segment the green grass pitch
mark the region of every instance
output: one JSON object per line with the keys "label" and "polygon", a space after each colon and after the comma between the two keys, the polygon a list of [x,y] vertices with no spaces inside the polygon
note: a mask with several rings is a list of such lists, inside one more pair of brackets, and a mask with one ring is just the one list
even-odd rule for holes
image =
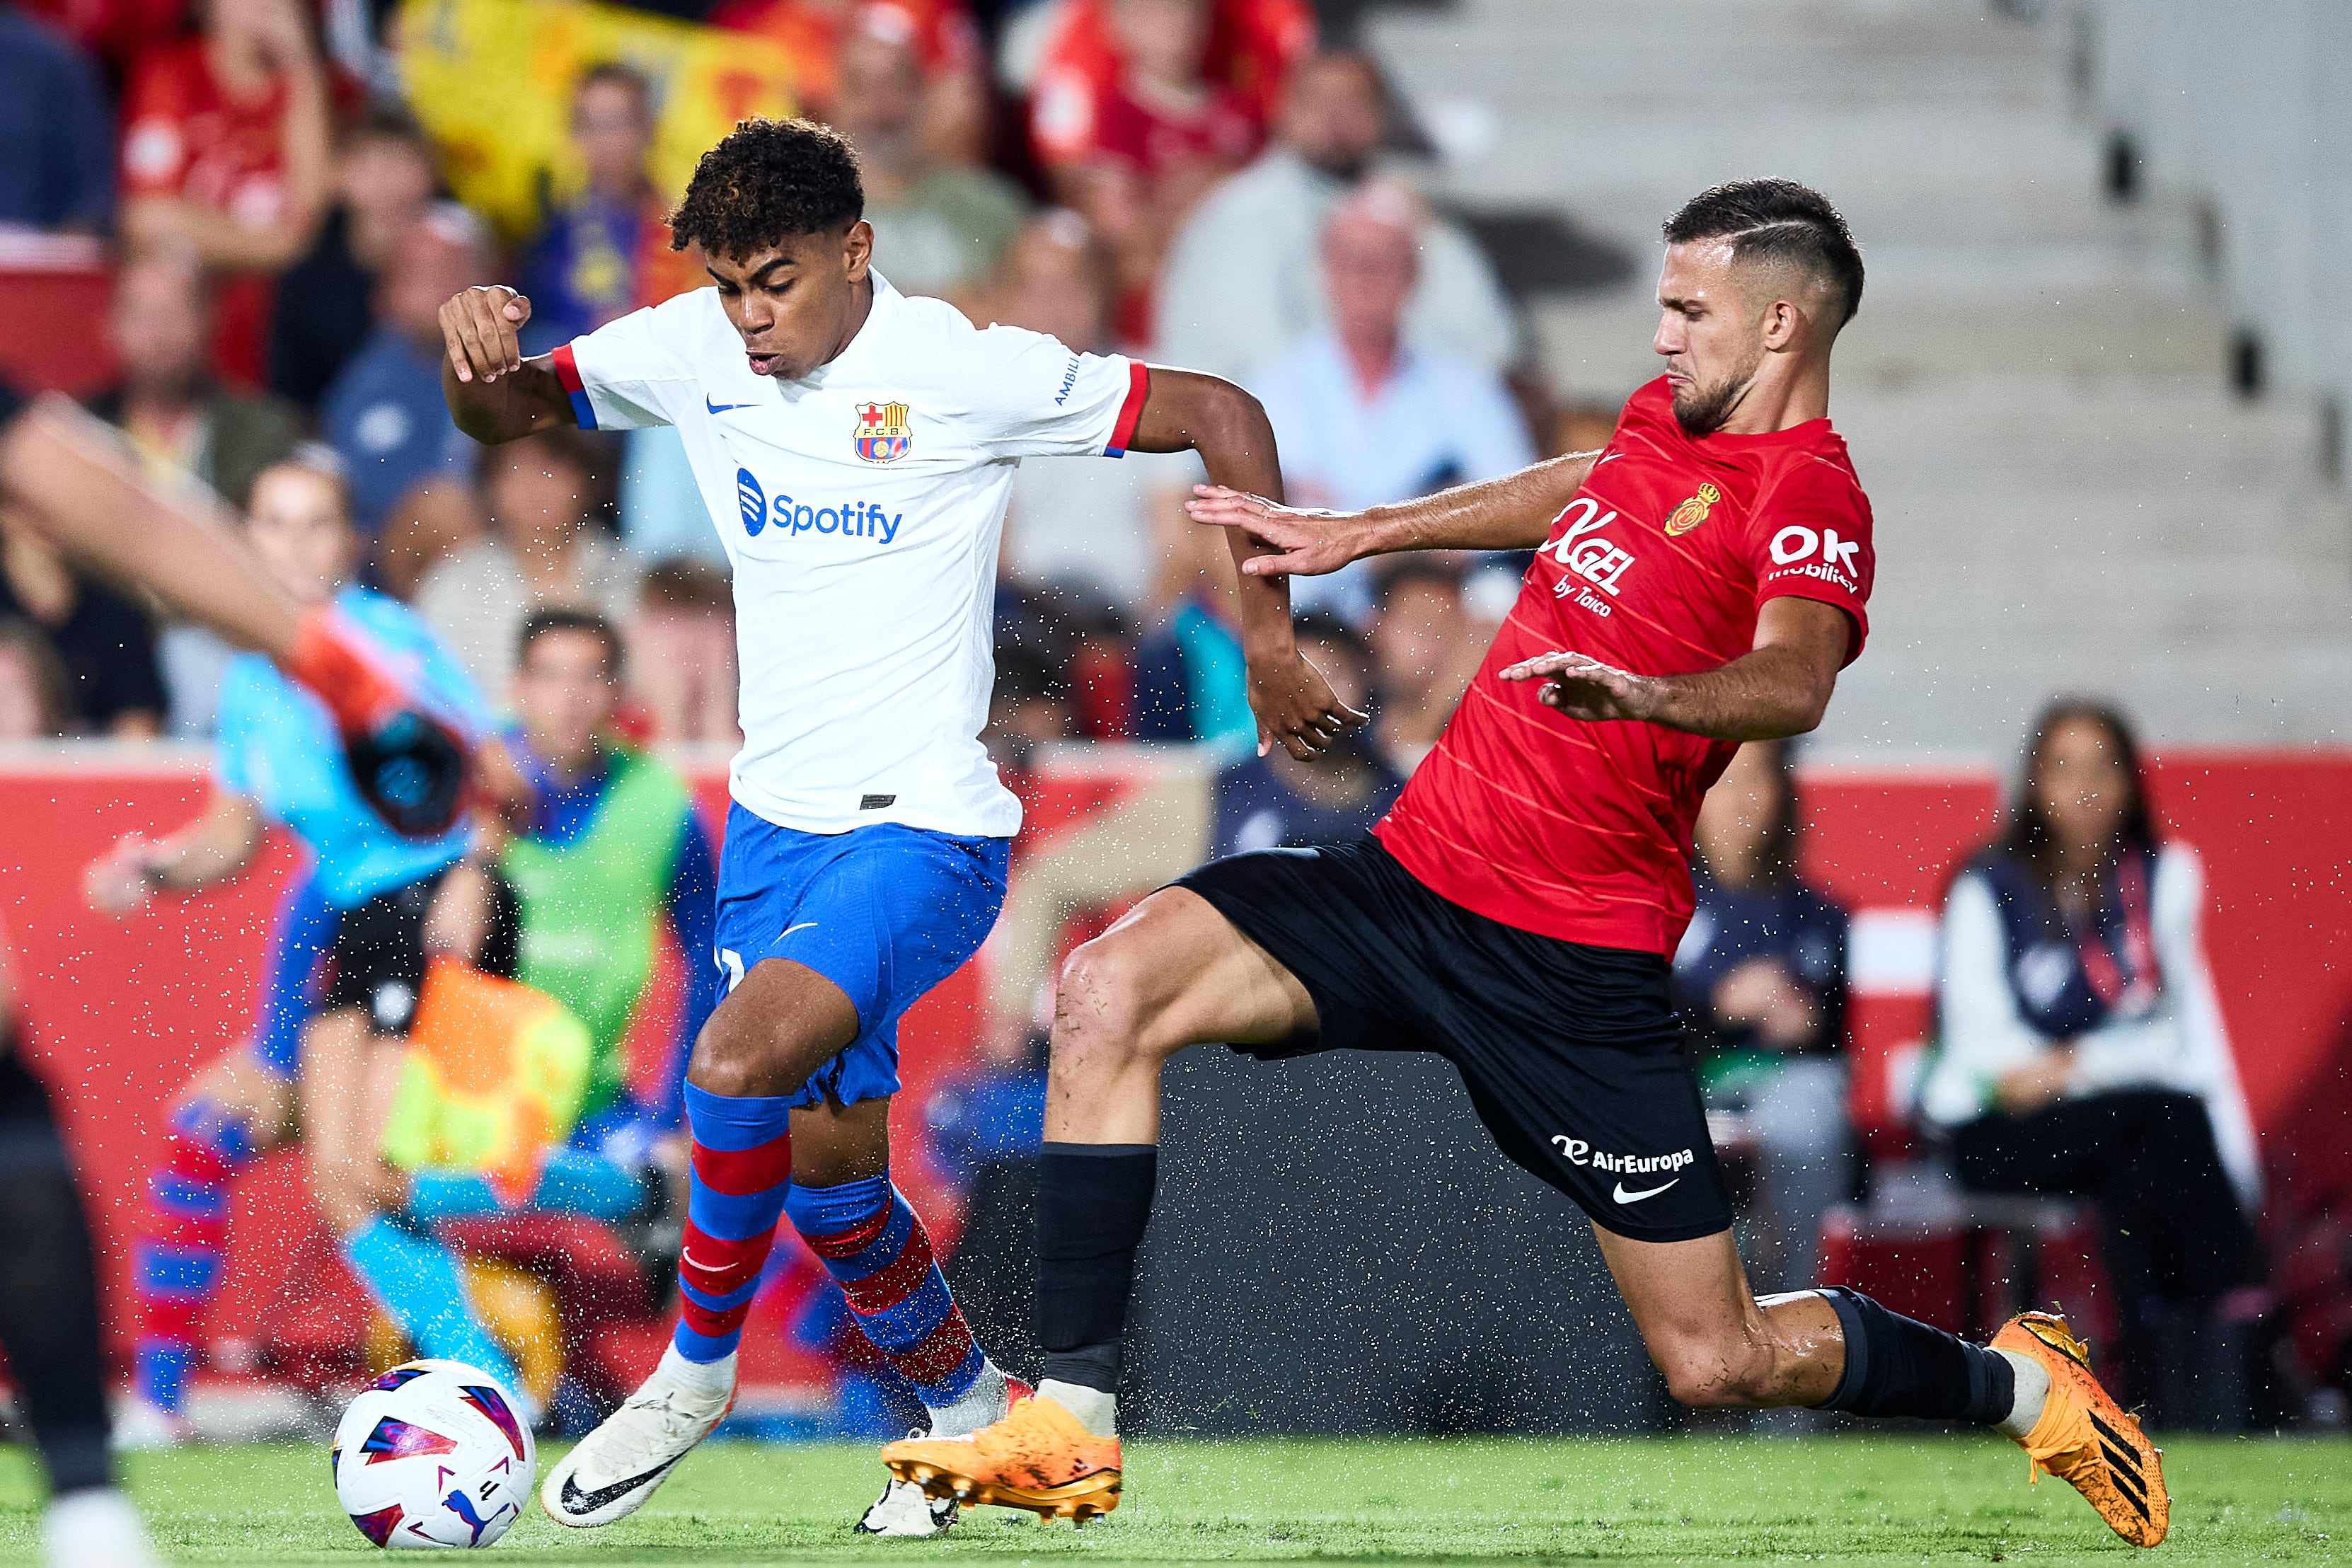
{"label": "green grass pitch", "polygon": [[[2028,1489],[2024,1458],[2006,1441],[1966,1437],[1771,1439],[1696,1436],[1628,1441],[1319,1440],[1139,1444],[1129,1450],[1129,1497],[1117,1514],[1083,1530],[1002,1521],[1023,1517],[983,1509],[944,1542],[883,1542],[854,1538],[847,1523],[878,1489],[881,1474],[870,1447],[713,1445],[692,1458],[643,1513],[604,1531],[574,1535],[533,1512],[494,1550],[500,1557],[606,1565],[915,1562],[938,1557],[1149,1563],[1376,1559],[1387,1563],[1528,1559],[1648,1562],[2124,1563],[2133,1556],[2061,1482]],[[375,1552],[336,1510],[323,1447],[270,1444],[132,1457],[128,1481],[173,1563],[346,1563]],[[2148,1563],[2352,1561],[2352,1445],[2337,1440],[2174,1440],[2166,1447],[2174,1510],[2171,1539]],[[0,1450],[0,1561],[32,1562],[37,1541],[34,1469],[20,1450]]]}

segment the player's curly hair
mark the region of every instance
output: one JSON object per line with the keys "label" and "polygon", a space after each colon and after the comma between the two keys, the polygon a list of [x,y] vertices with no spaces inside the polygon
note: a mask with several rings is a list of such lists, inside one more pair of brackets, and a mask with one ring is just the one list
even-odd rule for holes
{"label": "player's curly hair", "polygon": [[1823,195],[1793,180],[1755,179],[1718,184],[1696,195],[1662,226],[1669,245],[1712,238],[1730,238],[1737,259],[1784,259],[1813,274],[1836,289],[1843,306],[1839,326],[1852,320],[1862,298],[1864,272],[1858,248],[1844,218]]}
{"label": "player's curly hair", "polygon": [[673,250],[698,242],[709,257],[745,257],[796,237],[843,229],[863,216],[864,195],[857,163],[848,142],[831,128],[803,119],[748,118],[701,156],[680,204],[669,218]]}

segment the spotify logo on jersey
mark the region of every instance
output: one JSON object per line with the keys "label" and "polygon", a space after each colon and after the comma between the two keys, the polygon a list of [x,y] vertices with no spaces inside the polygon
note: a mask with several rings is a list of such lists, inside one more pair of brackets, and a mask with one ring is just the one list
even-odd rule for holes
{"label": "spotify logo on jersey", "polygon": [[864,501],[814,505],[780,493],[771,500],[757,479],[748,468],[738,468],[737,493],[741,520],[748,536],[759,537],[772,523],[780,534],[798,535],[808,533],[837,539],[867,541],[881,546],[893,543],[905,514],[889,512],[878,504]]}
{"label": "spotify logo on jersey", "polygon": [[756,478],[746,468],[739,468],[737,479],[737,491],[741,518],[748,535],[755,537],[761,533],[766,523],[766,499],[762,489]]}

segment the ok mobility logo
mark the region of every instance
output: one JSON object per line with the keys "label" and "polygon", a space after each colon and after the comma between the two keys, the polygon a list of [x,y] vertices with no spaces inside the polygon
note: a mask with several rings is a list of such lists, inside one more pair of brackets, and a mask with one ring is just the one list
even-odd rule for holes
{"label": "ok mobility logo", "polygon": [[903,521],[904,512],[891,513],[864,501],[814,507],[780,493],[770,501],[756,477],[748,468],[738,468],[737,491],[742,522],[748,536],[758,537],[772,523],[779,531],[797,534],[805,531],[876,540],[886,545],[891,543]]}

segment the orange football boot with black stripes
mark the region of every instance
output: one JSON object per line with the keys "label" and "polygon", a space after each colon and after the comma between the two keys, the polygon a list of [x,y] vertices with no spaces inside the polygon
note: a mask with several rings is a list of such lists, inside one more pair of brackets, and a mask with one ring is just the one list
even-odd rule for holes
{"label": "orange football boot with black stripes", "polygon": [[1004,1418],[964,1438],[908,1438],[887,1445],[881,1454],[889,1471],[937,1499],[952,1499],[968,1506],[988,1504],[1026,1510],[1044,1519],[1066,1516],[1077,1523],[1117,1509],[1121,1485],[1119,1440],[1093,1435],[1056,1400],[1034,1394],[1014,1403]]}
{"label": "orange football boot with black stripes", "polygon": [[2085,1498],[2117,1535],[2137,1546],[2152,1547],[2164,1541],[2168,1526],[2168,1503],[2160,1466],[2160,1452],[2143,1434],[2137,1421],[2108,1394],[2091,1372],[2087,1347],[2073,1335],[2062,1316],[2031,1310],[2011,1319],[1991,1341],[1992,1348],[2026,1354],[2046,1368],[2051,1387],[2041,1416],[2021,1443],[2030,1457],[2030,1480],[2045,1471],[2065,1480]]}

